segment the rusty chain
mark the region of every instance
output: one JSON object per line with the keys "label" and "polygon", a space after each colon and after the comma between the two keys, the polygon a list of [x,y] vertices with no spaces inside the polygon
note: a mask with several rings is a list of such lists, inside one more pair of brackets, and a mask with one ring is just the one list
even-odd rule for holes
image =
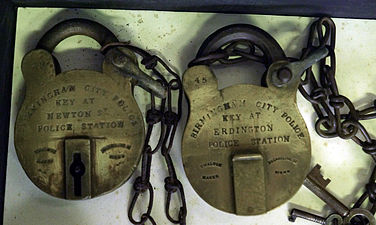
{"label": "rusty chain", "polygon": [[[333,21],[329,18],[322,18],[314,23],[311,27],[310,35],[307,46],[303,51],[301,58],[305,58],[313,50],[322,47],[326,47],[329,51],[328,57],[321,60],[319,72],[319,82],[316,80],[311,67],[306,71],[306,75],[299,88],[303,96],[312,104],[314,109],[318,116],[315,126],[317,133],[321,136],[327,138],[339,137],[343,139],[351,139],[356,143],[362,147],[363,151],[369,154],[376,160],[376,140],[371,138],[371,136],[360,122],[362,120],[367,120],[376,118],[376,100],[373,106],[363,110],[357,110],[349,99],[339,93],[335,77],[336,61],[334,50],[335,46],[335,26]],[[326,62],[328,58],[330,63],[327,66]],[[317,35],[318,43],[315,42]],[[325,32],[322,30],[325,26]],[[345,113],[346,109],[349,112]]]}
{"label": "rusty chain", "polygon": [[[110,43],[101,50],[106,52],[108,48],[119,47],[127,48],[142,57],[141,63],[148,70],[150,70],[155,77],[167,90],[167,98],[160,101],[159,108],[156,104],[155,94],[151,93],[151,104],[150,108],[146,113],[147,130],[142,154],[141,175],[135,179],[133,187],[134,191],[134,195],[128,210],[128,216],[131,223],[137,225],[143,225],[149,221],[152,225],[157,225],[151,214],[154,200],[154,191],[150,179],[152,156],[160,150],[163,157],[164,157],[169,175],[165,179],[165,189],[167,193],[165,207],[166,218],[174,224],[186,225],[186,221],[187,209],[183,186],[177,177],[170,153],[173,147],[174,138],[176,133],[177,127],[182,115],[182,98],[183,92],[180,78],[162,59],[157,56],[150,54],[144,50],[134,46],[129,45],[129,43]],[[134,216],[134,211],[136,203],[141,195],[147,192],[149,193],[149,202],[146,211],[136,220]],[[174,193],[178,193],[181,201],[181,205],[176,219],[172,216],[170,210],[171,198]],[[157,145],[153,149],[150,145],[150,139],[156,124],[160,124],[160,133]],[[157,68],[159,63],[173,78],[169,81],[162,75]],[[175,92],[178,95],[177,106],[173,106],[173,96]]]}
{"label": "rusty chain", "polygon": [[[362,147],[363,151],[371,156],[376,162],[376,142],[361,123],[364,120],[376,119],[376,100],[372,103],[373,105],[365,109],[361,110],[356,109],[353,103],[346,97],[340,94],[338,88],[335,77],[336,61],[335,55],[336,29],[334,22],[329,18],[323,17],[311,25],[307,46],[302,51],[301,59],[303,59],[316,49],[326,47],[329,51],[328,56],[320,61],[319,66],[319,80],[316,79],[311,66],[302,76],[302,80],[299,89],[300,93],[311,103],[318,117],[315,126],[316,131],[321,137],[328,138],[339,137],[343,139],[350,139]],[[266,56],[261,52],[256,50],[257,46],[250,41],[238,40],[234,40],[207,54],[199,57],[190,62],[189,66],[200,65],[208,65],[216,63],[227,64],[233,64],[248,61],[252,61],[262,63],[268,68]],[[364,193],[357,201],[352,208],[357,208],[361,206],[367,198],[372,205],[369,211],[374,215],[376,211],[376,166],[375,166]],[[351,223],[358,224],[366,224],[363,218],[358,218]],[[299,59],[289,58],[293,62]],[[265,81],[261,85],[266,86]]]}
{"label": "rusty chain", "polygon": [[[337,85],[335,77],[336,65],[335,49],[336,37],[336,28],[334,22],[329,18],[325,17],[320,19],[311,25],[307,46],[303,51],[301,58],[302,60],[311,52],[315,49],[325,47],[329,50],[328,56],[320,61],[319,66],[319,81],[317,81],[311,68],[306,70],[305,77],[299,87],[300,92],[312,105],[318,117],[315,126],[316,131],[321,137],[328,138],[339,137],[343,139],[350,139],[362,147],[363,151],[371,156],[376,162],[376,140],[372,138],[360,121],[364,120],[368,120],[376,118],[376,99],[372,106],[362,110],[357,110],[351,101],[346,97],[340,94]],[[376,211],[376,166],[370,177],[369,182],[365,187],[365,192],[356,202],[352,208],[359,208],[367,197],[372,205],[369,211],[374,215]],[[361,216],[352,222],[355,224],[367,224]]]}

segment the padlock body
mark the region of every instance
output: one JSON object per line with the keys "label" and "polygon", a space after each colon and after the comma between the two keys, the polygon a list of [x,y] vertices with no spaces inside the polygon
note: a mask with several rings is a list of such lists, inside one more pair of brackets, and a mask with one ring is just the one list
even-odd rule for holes
{"label": "padlock body", "polygon": [[[18,114],[15,126],[15,145],[19,161],[33,183],[42,190],[56,197],[70,199],[79,199],[92,198],[108,192],[118,187],[128,179],[135,169],[140,159],[144,136],[144,128],[142,115],[134,99],[130,80],[115,74],[107,74],[86,70],[74,70],[55,75],[43,75],[45,79],[30,79],[31,74],[25,75],[26,85],[26,96]],[[25,68],[34,68],[41,64],[48,67],[51,62],[37,63],[32,61],[23,63]],[[46,52],[40,51],[34,54],[49,58]]]}
{"label": "padlock body", "polygon": [[214,207],[227,212],[242,215],[255,215],[264,213],[282,204],[292,197],[301,186],[310,166],[311,153],[309,133],[296,105],[296,86],[291,90],[280,91],[275,88],[269,88],[245,84],[235,85],[218,91],[217,79],[207,66],[196,66],[187,70],[183,78],[183,82],[190,106],[189,116],[182,142],[182,153],[184,168],[190,182],[197,193],[207,202]]}

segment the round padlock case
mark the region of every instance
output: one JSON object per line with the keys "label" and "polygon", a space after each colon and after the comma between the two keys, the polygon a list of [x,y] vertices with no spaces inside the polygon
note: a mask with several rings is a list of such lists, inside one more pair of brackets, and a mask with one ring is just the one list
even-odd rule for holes
{"label": "round padlock case", "polygon": [[133,86],[130,79],[118,75],[108,63],[104,62],[103,73],[86,70],[74,70],[55,75],[54,61],[50,53],[44,50],[34,50],[25,56],[22,67],[26,85],[26,92],[25,99],[18,114],[15,129],[15,145],[20,162],[30,179],[42,190],[56,197],[70,199],[80,199],[91,198],[108,192],[118,187],[128,179],[135,169],[140,159],[144,136],[144,127],[142,115],[133,97]]}

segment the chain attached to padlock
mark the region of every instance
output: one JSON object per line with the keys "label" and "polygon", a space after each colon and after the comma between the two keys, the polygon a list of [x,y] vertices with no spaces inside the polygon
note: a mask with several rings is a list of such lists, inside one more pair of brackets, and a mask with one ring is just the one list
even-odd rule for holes
{"label": "chain attached to padlock", "polygon": [[[182,114],[182,86],[180,78],[160,57],[150,54],[144,50],[134,46],[129,45],[128,43],[115,42],[107,45],[102,48],[102,52],[106,52],[110,49],[120,47],[128,49],[142,57],[142,63],[147,70],[150,70],[157,80],[167,91],[167,95],[157,94],[163,92],[150,89],[151,99],[151,106],[146,115],[147,130],[144,144],[142,160],[141,176],[137,177],[134,183],[134,189],[135,193],[132,199],[128,212],[129,219],[133,224],[142,225],[149,221],[153,224],[157,224],[151,215],[153,205],[154,191],[150,179],[152,156],[160,150],[162,155],[165,159],[169,176],[165,178],[165,187],[167,194],[165,206],[165,213],[169,221],[175,224],[186,225],[186,220],[187,210],[183,186],[177,177],[170,153],[173,147],[173,143],[177,128],[179,122]],[[146,211],[141,215],[139,220],[134,219],[134,209],[139,196],[145,192],[149,192],[149,203]],[[180,209],[176,220],[170,213],[171,198],[173,193],[178,193],[182,205]],[[157,144],[153,149],[150,145],[151,136],[156,125],[160,124],[160,134]],[[162,66],[172,78],[169,82],[158,69],[158,65]],[[155,97],[161,98],[161,102],[158,108]],[[175,107],[173,99],[177,93],[177,104]]]}
{"label": "chain attached to padlock", "polygon": [[[360,121],[364,120],[368,120],[376,118],[376,101],[374,101],[372,106],[362,110],[357,110],[349,99],[339,94],[335,78],[335,69],[336,63],[334,50],[335,46],[335,26],[333,22],[330,18],[322,18],[311,25],[307,47],[303,51],[301,60],[304,60],[313,53],[317,55],[313,57],[320,61],[319,78],[319,82],[316,80],[311,67],[306,70],[304,78],[299,86],[299,91],[312,105],[318,116],[315,128],[319,135],[326,138],[340,137],[344,139],[351,139],[362,147],[364,152],[371,155],[376,161],[376,140],[372,139],[367,131]],[[265,62],[264,58],[257,55],[255,51],[246,51],[236,48],[237,45],[243,45],[254,46],[253,41],[243,42],[245,41],[232,40],[224,46],[218,46],[209,53],[194,60],[191,64],[206,64],[218,61],[225,64],[250,60],[258,62]],[[351,224],[367,224],[371,218],[365,209],[357,209],[364,203],[367,197],[372,205],[369,211],[372,215],[375,214],[376,208],[376,194],[375,176],[376,172],[375,168],[364,193],[354,205],[348,216],[346,217]],[[273,83],[279,85],[291,79],[293,75],[291,69],[280,64],[276,69],[275,78]],[[311,220],[319,221],[318,217],[302,212],[302,217]],[[326,49],[329,54],[317,54],[317,49]],[[352,210],[355,212],[356,210],[361,211],[357,214],[351,214]],[[299,60],[290,58],[291,62]],[[328,57],[330,65],[326,64]],[[345,108],[349,111],[344,114]],[[348,219],[351,215],[352,220]]]}
{"label": "chain attached to padlock", "polygon": [[[312,105],[318,117],[315,127],[317,132],[321,137],[328,138],[339,137],[343,139],[351,139],[356,143],[361,146],[364,152],[371,155],[376,162],[376,140],[371,137],[360,121],[374,119],[376,118],[376,99],[373,103],[373,106],[362,110],[357,110],[354,105],[347,97],[340,95],[338,89],[335,77],[336,64],[335,51],[336,31],[334,22],[329,18],[324,17],[315,22],[311,27],[307,46],[303,51],[301,59],[303,59],[314,50],[323,47],[329,50],[328,56],[320,60],[319,82],[316,80],[311,67],[306,71],[304,79],[299,88],[301,93]],[[326,63],[329,57],[329,65]],[[348,110],[348,114],[343,112]]]}
{"label": "chain attached to padlock", "polygon": [[[133,224],[142,225],[148,222],[156,224],[151,214],[154,200],[154,191],[150,180],[152,156],[160,150],[165,160],[169,176],[164,179],[167,194],[165,208],[166,217],[174,224],[186,225],[187,209],[183,187],[176,174],[171,155],[175,135],[182,113],[183,85],[190,102],[190,113],[182,142],[182,155],[185,169],[193,187],[204,200],[220,210],[241,215],[255,215],[267,212],[288,200],[304,184],[322,181],[315,169],[305,178],[309,168],[311,148],[307,129],[296,105],[296,95],[297,89],[311,103],[318,116],[315,127],[318,134],[326,138],[340,137],[344,139],[351,139],[376,160],[376,142],[360,122],[376,118],[376,99],[371,107],[358,111],[351,101],[339,93],[335,77],[335,24],[330,18],[322,18],[312,24],[307,46],[299,59],[287,58],[278,43],[266,32],[254,26],[241,24],[227,26],[210,35],[204,42],[184,75],[182,83],[179,77],[162,59],[139,48],[119,41],[108,29],[97,23],[82,19],[75,19],[62,22],[46,33],[35,48],[23,58],[22,69],[26,85],[26,95],[17,117],[15,128],[15,145],[18,157],[29,178],[42,190],[56,197],[68,199],[82,199],[91,198],[110,192],[130,178],[142,156],[141,175],[136,178],[133,186],[135,192],[130,204],[128,213],[129,219]],[[55,47],[64,39],[74,35],[87,35],[102,45],[102,52],[105,56],[102,72],[79,70],[61,72],[58,62],[52,54]],[[253,61],[264,64],[267,69],[261,79],[262,87],[243,84],[219,90],[215,76],[209,67],[217,63],[229,65],[248,61]],[[369,219],[376,211],[376,166],[364,193],[350,210],[338,203],[348,224],[367,224],[366,213]],[[151,105],[146,114],[147,128],[145,132],[142,116],[133,95],[134,85],[139,85],[151,94]],[[149,192],[149,203],[144,213],[136,220],[134,210],[139,197],[145,192]],[[171,201],[174,193],[179,195],[181,205],[177,216],[171,216]],[[150,142],[151,136],[157,125],[160,126],[159,140],[153,148]],[[315,78],[311,66],[320,60],[319,81]],[[138,67],[137,55],[142,57],[141,64],[152,73],[152,78]],[[372,209],[357,209],[368,199]],[[165,77],[158,67],[162,67],[170,75]],[[341,220],[341,216],[336,215],[330,218]]]}
{"label": "chain attached to padlock", "polygon": [[[316,131],[321,137],[328,138],[339,137],[343,139],[350,139],[362,147],[363,151],[371,156],[376,162],[376,142],[361,123],[361,121],[375,119],[376,117],[376,99],[372,104],[374,105],[362,110],[357,110],[352,102],[346,97],[340,94],[335,77],[336,67],[335,47],[336,39],[336,28],[334,23],[330,18],[324,17],[312,23],[310,30],[307,46],[302,52],[301,60],[306,58],[312,52],[321,48],[325,48],[329,51],[328,55],[320,60],[319,67],[319,80],[317,81],[311,67],[305,71],[305,76],[299,87],[300,92],[312,105],[318,117],[315,125]],[[372,207],[368,210],[373,217],[376,211],[376,166],[370,177],[369,182],[365,187],[366,191],[356,202],[351,209],[355,211],[368,199]],[[351,214],[354,218],[349,221],[351,225],[364,224],[375,224],[366,217],[367,211],[363,211],[366,213]]]}
{"label": "chain attached to padlock", "polygon": [[[151,167],[152,155],[160,149],[166,161],[169,176],[165,179],[166,197],[166,216],[172,223],[185,225],[187,211],[183,187],[177,177],[170,154],[179,120],[182,112],[182,85],[179,76],[166,65],[161,59],[127,43],[120,43],[113,33],[99,23],[83,19],[71,19],[57,24],[42,37],[36,48],[25,56],[22,63],[22,69],[26,85],[26,96],[17,118],[15,129],[15,145],[20,162],[30,178],[40,189],[54,196],[69,199],[83,199],[96,197],[113,190],[125,182],[134,172],[142,155],[142,175],[136,179],[134,186],[135,194],[129,207],[129,220],[135,224],[143,224],[148,220],[155,224],[151,214],[153,202],[153,188],[149,180]],[[61,41],[73,35],[85,35],[94,39],[103,46],[101,50],[104,56],[103,71],[75,70],[60,73],[60,65],[51,53]],[[142,115],[133,96],[133,88],[137,85],[151,93],[151,106],[146,115],[147,128],[146,137]],[[150,195],[149,206],[138,222],[134,219],[133,210],[138,197],[148,190]],[[178,192],[182,203],[176,220],[170,213],[171,195]],[[149,144],[154,125],[161,124],[160,140],[153,150]],[[151,70],[155,80],[140,69],[136,54],[144,58],[141,62],[147,70]],[[169,82],[157,68],[159,64],[173,77]],[[156,107],[156,97],[161,99],[160,107]],[[178,101],[175,107],[173,99],[177,95]]]}
{"label": "chain attached to padlock", "polygon": [[[300,60],[291,58],[283,63],[271,61],[268,71],[272,76],[270,84],[282,87],[296,76],[306,75],[299,84],[299,91],[311,103],[318,116],[315,128],[319,135],[326,138],[339,137],[352,140],[361,146],[364,152],[372,156],[376,161],[376,142],[367,131],[360,121],[376,118],[376,99],[371,107],[361,110],[357,110],[349,99],[339,94],[335,78],[335,26],[331,18],[322,18],[311,25],[307,47],[304,49]],[[188,66],[203,65],[210,65],[217,62],[224,64],[232,64],[249,61],[264,63],[268,62],[268,55],[263,50],[261,45],[251,38],[244,38],[250,35],[243,31],[245,25],[232,25],[231,29],[223,28],[214,35],[209,36],[200,49],[196,58]],[[376,209],[376,166],[366,187],[365,192],[354,205],[352,209],[346,209],[344,218],[336,214],[329,216],[326,221],[333,223],[342,221],[347,224],[375,224],[374,216]],[[299,212],[294,215],[299,215],[303,218],[317,222],[321,221],[325,222],[325,218],[321,218],[305,212]],[[207,121],[200,117],[192,134],[196,136]],[[311,66],[320,60],[319,81],[315,79]],[[372,209],[359,209],[368,197]],[[210,165],[214,167],[222,164],[213,162],[201,166]],[[315,170],[315,178],[321,181],[320,174]],[[324,193],[324,186],[320,186],[318,194]],[[212,204],[223,210],[224,205]],[[205,75],[204,71],[196,71],[196,74]],[[264,75],[262,85],[267,86]],[[216,132],[226,134],[227,129]],[[202,196],[204,199],[207,193],[203,192]],[[222,141],[222,145],[230,144]],[[330,64],[326,64],[328,57]],[[340,204],[338,201],[332,205]],[[216,175],[209,177],[214,179]],[[331,194],[324,194],[322,197]]]}
{"label": "chain attached to padlock", "polygon": [[[269,68],[275,65],[284,65],[288,62],[283,50],[279,45],[269,34],[257,27],[243,24],[235,24],[220,29],[212,34],[204,41],[197,54],[196,58],[189,64],[190,68],[186,71],[183,77],[184,88],[190,103],[189,117],[185,130],[182,142],[182,153],[184,169],[195,191],[209,204],[221,210],[240,215],[255,215],[262,214],[282,204],[292,197],[299,189],[309,168],[311,155],[310,142],[308,131],[296,105],[296,94],[300,80],[300,76],[292,76],[284,78],[284,74],[277,74]],[[209,66],[214,66],[217,62],[227,65],[245,62],[251,60],[264,64],[266,69],[264,75],[260,74],[261,86],[246,84],[239,84],[219,90],[217,79]]]}

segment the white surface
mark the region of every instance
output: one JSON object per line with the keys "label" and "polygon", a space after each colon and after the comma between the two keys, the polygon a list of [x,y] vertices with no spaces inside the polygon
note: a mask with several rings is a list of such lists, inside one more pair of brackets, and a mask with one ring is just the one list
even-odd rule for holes
{"label": "white surface", "polygon": [[[53,198],[39,190],[26,176],[17,159],[13,142],[13,131],[15,118],[22,99],[24,85],[20,68],[21,61],[26,52],[31,50],[46,30],[62,20],[77,17],[92,19],[103,24],[111,30],[123,41],[131,40],[132,44],[149,50],[154,53],[162,55],[181,75],[184,71],[187,64],[194,56],[202,42],[208,35],[224,25],[235,23],[248,23],[258,26],[271,34],[279,43],[289,56],[298,56],[305,44],[309,25],[314,19],[310,18],[251,15],[232,15],[201,13],[186,13],[142,11],[92,10],[79,10],[24,8],[19,8],[17,28],[13,85],[13,92],[6,193],[4,225],[58,225],[62,224],[85,225],[130,224],[127,217],[127,212],[133,179],[139,171],[125,184],[114,192],[95,199],[82,201],[69,201]],[[337,30],[337,77],[340,93],[354,101],[356,107],[363,106],[375,98],[376,72],[376,21],[340,19],[335,19]],[[314,132],[313,125],[314,121],[313,108],[298,94],[298,104],[311,134],[312,148],[312,166],[317,163],[321,164],[324,175],[332,180],[328,188],[348,206],[356,200],[355,193],[359,196],[370,172],[370,157],[363,153],[360,147],[351,142],[338,139],[322,139]],[[259,216],[242,217],[224,213],[209,206],[193,190],[185,176],[180,155],[180,140],[186,117],[187,106],[184,102],[185,114],[179,129],[172,154],[177,170],[178,175],[184,186],[187,198],[188,210],[187,224],[222,225],[291,224],[287,219],[289,209],[295,206],[310,208],[313,212],[326,214],[328,209],[323,202],[303,187],[299,191],[289,202],[274,210]],[[64,70],[75,68],[87,68],[98,69],[101,58],[99,52],[90,51],[89,47],[98,47],[96,43],[90,39],[77,36],[67,40],[57,48],[58,57]],[[164,203],[165,193],[162,181],[166,175],[164,163],[159,155],[154,157],[151,181],[154,186],[156,199],[152,213],[158,224],[170,224],[164,215]],[[242,74],[238,76],[219,76],[220,86],[228,86],[229,83],[246,82],[249,76]],[[141,105],[141,109],[145,111],[145,95],[138,89],[136,96]],[[372,121],[364,124],[372,134],[376,134],[376,122]],[[301,220],[297,220],[296,224],[314,224]],[[77,48],[78,43],[86,49],[68,50]]]}

